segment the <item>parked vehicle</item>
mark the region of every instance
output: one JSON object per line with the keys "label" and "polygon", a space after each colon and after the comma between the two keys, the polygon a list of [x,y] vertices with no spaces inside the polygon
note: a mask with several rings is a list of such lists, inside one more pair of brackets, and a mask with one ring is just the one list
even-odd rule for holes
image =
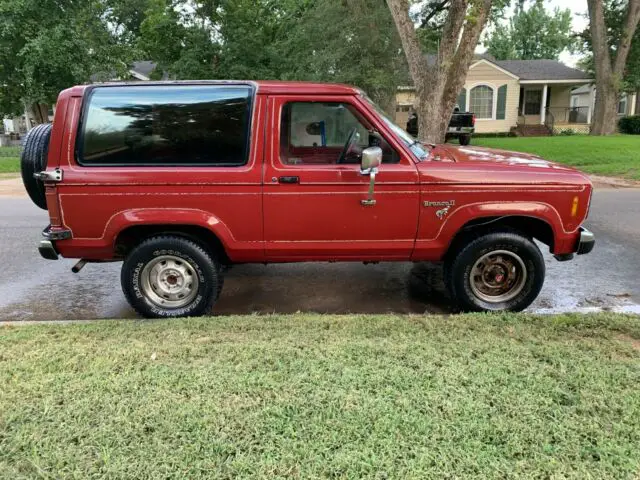
{"label": "parked vehicle", "polygon": [[50,225],[45,228],[38,248],[44,259],[77,258],[76,273],[88,262],[122,261],[121,284],[128,301],[139,314],[149,317],[195,316],[209,313],[222,291],[225,267],[236,264],[323,261],[402,262],[444,261],[446,287],[463,310],[522,310],[531,304],[541,290],[546,272],[543,258],[534,238],[546,244],[559,261],[592,251],[595,237],[581,226],[587,216],[592,192],[590,180],[578,171],[529,155],[481,148],[423,145],[399,128],[362,91],[348,86],[306,83],[198,81],[91,85],[74,87],[60,93],[53,125],[39,125],[28,134],[22,160],[24,184],[35,204],[49,211]]}
{"label": "parked vehicle", "polygon": [[[461,113],[459,107],[456,106],[450,120],[447,133],[444,141],[448,142],[452,139],[458,139],[459,143],[464,146],[471,144],[471,138],[475,130],[475,115],[472,113]],[[406,131],[415,137],[418,137],[418,118],[415,112],[410,115],[406,128]]]}

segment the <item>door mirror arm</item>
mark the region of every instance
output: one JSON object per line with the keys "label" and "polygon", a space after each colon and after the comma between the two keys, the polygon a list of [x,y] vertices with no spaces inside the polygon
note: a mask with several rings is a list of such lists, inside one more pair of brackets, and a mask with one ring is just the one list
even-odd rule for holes
{"label": "door mirror arm", "polygon": [[362,151],[361,167],[360,172],[363,175],[370,175],[370,180],[368,194],[368,198],[360,201],[363,206],[376,206],[376,201],[374,197],[375,179],[378,172],[378,168],[382,162],[382,149],[379,147],[369,147]]}

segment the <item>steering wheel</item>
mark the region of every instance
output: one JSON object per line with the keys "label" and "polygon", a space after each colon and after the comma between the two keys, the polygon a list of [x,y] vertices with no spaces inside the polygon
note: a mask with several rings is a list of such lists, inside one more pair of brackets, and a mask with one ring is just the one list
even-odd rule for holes
{"label": "steering wheel", "polygon": [[341,154],[337,161],[338,164],[346,163],[347,158],[350,154],[354,152],[358,135],[358,130],[355,126],[349,133],[349,135]]}

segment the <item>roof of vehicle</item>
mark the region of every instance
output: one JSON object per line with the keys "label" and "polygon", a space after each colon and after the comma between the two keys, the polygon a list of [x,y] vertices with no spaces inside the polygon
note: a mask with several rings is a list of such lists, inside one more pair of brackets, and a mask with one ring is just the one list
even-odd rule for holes
{"label": "roof of vehicle", "polygon": [[155,85],[205,85],[251,85],[257,87],[258,93],[275,94],[304,94],[327,95],[357,95],[361,93],[361,90],[352,86],[340,84],[271,80],[259,81],[212,80],[181,80],[179,81],[136,81],[99,83],[74,87],[74,94],[81,94],[86,88],[96,86],[132,86]]}
{"label": "roof of vehicle", "polygon": [[259,81],[254,83],[256,83],[260,92],[274,94],[292,93],[307,94],[345,94],[352,95],[362,93],[359,89],[352,86],[341,84],[318,83],[310,82],[282,81]]}

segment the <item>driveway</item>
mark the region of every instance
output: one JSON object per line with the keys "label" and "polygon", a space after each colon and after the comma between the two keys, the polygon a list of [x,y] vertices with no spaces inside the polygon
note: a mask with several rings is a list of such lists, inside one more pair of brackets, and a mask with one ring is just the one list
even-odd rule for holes
{"label": "driveway", "polygon": [[[223,314],[314,312],[329,313],[445,313],[453,311],[443,289],[438,266],[406,263],[369,265],[332,263],[307,264],[235,266],[228,272],[225,287],[214,314]],[[89,264],[78,274],[71,273],[73,260],[47,261],[40,258],[35,247],[42,229],[47,223],[47,214],[33,205],[27,197],[15,194],[0,195],[0,256],[3,268],[0,278],[0,321],[29,320],[116,318],[135,318],[120,289],[118,264]],[[576,258],[574,262],[558,263],[547,253],[547,280],[539,298],[529,311],[539,313],[610,310],[640,313],[640,284],[637,280],[640,261],[640,189],[600,189],[595,192],[591,216],[587,224],[597,235],[597,246],[592,254]]]}

